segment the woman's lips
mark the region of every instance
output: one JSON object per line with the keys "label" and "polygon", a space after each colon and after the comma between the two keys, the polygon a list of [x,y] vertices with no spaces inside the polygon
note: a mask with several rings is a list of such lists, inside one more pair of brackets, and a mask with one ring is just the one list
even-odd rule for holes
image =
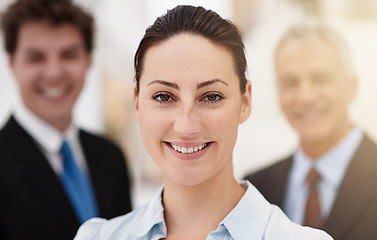
{"label": "woman's lips", "polygon": [[211,142],[207,142],[195,144],[176,144],[168,142],[164,142],[165,144],[173,154],[175,156],[180,159],[185,160],[194,160],[199,158],[203,156],[209,149],[212,143]]}
{"label": "woman's lips", "polygon": [[177,145],[170,143],[170,146],[175,150],[181,153],[188,154],[189,154],[199,151],[203,149],[207,146],[207,143],[202,144],[197,146],[186,147]]}

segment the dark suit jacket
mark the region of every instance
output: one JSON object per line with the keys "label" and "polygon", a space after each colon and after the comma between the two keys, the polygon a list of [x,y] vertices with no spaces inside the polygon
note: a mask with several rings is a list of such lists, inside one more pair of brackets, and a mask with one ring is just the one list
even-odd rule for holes
{"label": "dark suit jacket", "polygon": [[[360,239],[367,240],[377,240],[377,146],[368,137],[364,137],[352,160],[351,161],[341,184],[332,209],[323,229],[331,235],[336,240],[356,240]],[[245,177],[254,184],[270,203],[276,204],[281,208],[283,207],[289,174],[292,164],[292,156],[291,156],[265,169]]]}
{"label": "dark suit jacket", "polygon": [[[69,200],[62,187],[60,181],[31,136],[18,124],[16,120],[12,117],[0,132],[0,239],[9,240],[33,239],[44,240],[72,240],[78,228],[79,224]],[[106,218],[111,218],[131,211],[128,174],[123,155],[118,147],[101,138],[80,130],[79,136],[90,173],[98,204],[100,216]]]}

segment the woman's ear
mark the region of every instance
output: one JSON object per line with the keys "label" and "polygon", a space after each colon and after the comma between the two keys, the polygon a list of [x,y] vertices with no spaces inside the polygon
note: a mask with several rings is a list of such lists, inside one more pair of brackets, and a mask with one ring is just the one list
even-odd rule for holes
{"label": "woman's ear", "polygon": [[242,100],[242,106],[241,111],[239,124],[240,124],[246,121],[250,115],[251,114],[252,106],[252,98],[251,100],[252,94],[252,88],[251,81],[247,80],[245,93],[241,96]]}
{"label": "woman's ear", "polygon": [[138,100],[139,98],[137,88],[137,83],[134,84],[133,95],[133,99],[134,113],[134,117],[137,122],[139,122],[139,111]]}

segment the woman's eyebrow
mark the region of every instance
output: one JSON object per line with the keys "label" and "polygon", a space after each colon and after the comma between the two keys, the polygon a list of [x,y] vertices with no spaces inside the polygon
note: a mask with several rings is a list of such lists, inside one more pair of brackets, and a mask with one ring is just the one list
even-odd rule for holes
{"label": "woman's eyebrow", "polygon": [[180,90],[179,86],[177,84],[162,80],[153,80],[152,82],[148,83],[148,86],[152,84],[159,84],[170,87],[175,89]]}
{"label": "woman's eyebrow", "polygon": [[222,80],[218,78],[217,78],[215,79],[214,79],[200,83],[197,85],[197,89],[199,89],[205,87],[209,85],[211,85],[215,83],[219,82],[228,86],[229,84]]}
{"label": "woman's eyebrow", "polygon": [[[218,82],[228,86],[229,84],[226,82],[218,78],[210,80],[197,84],[197,89],[198,89],[214,84]],[[177,84],[170,82],[162,80],[160,80],[156,79],[149,83],[148,82],[148,86],[152,84],[160,84],[169,87],[179,90],[180,90],[179,86]]]}

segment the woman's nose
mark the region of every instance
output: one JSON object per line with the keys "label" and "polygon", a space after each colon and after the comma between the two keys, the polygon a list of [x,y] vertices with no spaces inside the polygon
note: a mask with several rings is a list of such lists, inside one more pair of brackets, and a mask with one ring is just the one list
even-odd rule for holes
{"label": "woman's nose", "polygon": [[189,135],[196,134],[200,132],[202,128],[200,118],[198,112],[199,111],[192,106],[186,106],[178,115],[174,123],[174,131],[177,133],[184,135]]}

